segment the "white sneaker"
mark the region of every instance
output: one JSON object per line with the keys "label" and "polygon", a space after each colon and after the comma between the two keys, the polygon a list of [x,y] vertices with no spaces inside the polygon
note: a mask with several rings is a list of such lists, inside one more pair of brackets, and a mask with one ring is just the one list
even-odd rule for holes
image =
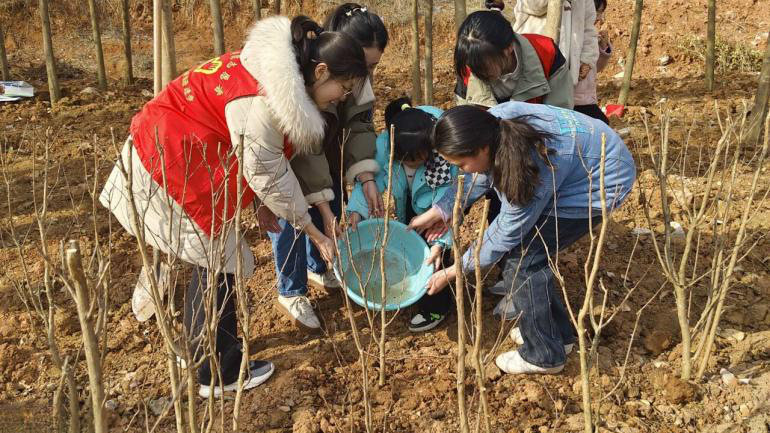
{"label": "white sneaker", "polygon": [[309,331],[316,331],[320,329],[320,322],[314,311],[309,299],[305,296],[286,297],[278,296],[276,303],[276,307],[290,319],[294,325]]}
{"label": "white sneaker", "polygon": [[[524,341],[519,327],[513,327],[510,332],[509,335],[513,342],[518,345],[523,345]],[[570,343],[571,344],[564,344],[564,349],[567,356],[572,352],[574,348],[574,344]]]}
{"label": "white sneaker", "polygon": [[[249,366],[249,371],[243,382],[243,390],[248,390],[257,386],[265,382],[274,373],[274,365],[268,361],[258,361],[250,361]],[[236,391],[238,387],[238,382],[223,386],[213,386],[213,393],[215,397],[220,397],[223,392],[229,392]],[[212,393],[210,385],[201,385],[199,389],[199,396],[203,398],[208,398]]]}
{"label": "white sneaker", "polygon": [[564,365],[549,368],[545,368],[537,366],[528,362],[522,358],[517,350],[501,353],[496,358],[495,363],[503,372],[510,374],[556,374],[563,370]]}
{"label": "white sneaker", "polygon": [[318,286],[333,289],[338,289],[342,286],[339,281],[334,274],[333,270],[329,270],[322,274],[318,274],[308,270],[307,273],[307,278],[309,283],[313,283]]}

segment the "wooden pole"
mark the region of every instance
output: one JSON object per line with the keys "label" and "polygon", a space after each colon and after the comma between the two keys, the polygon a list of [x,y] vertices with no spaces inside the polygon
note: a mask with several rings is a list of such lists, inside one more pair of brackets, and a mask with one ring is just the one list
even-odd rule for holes
{"label": "wooden pole", "polygon": [[131,47],[131,36],[130,17],[129,0],[121,0],[122,12],[122,21],[123,39],[125,62],[123,74],[123,81],[126,86],[133,84],[132,48]]}
{"label": "wooden pole", "polygon": [[632,77],[635,60],[641,24],[643,5],[643,0],[635,0],[634,16],[630,41],[626,57],[626,61],[622,87],[621,90],[618,103],[623,106],[626,105]]}
{"label": "wooden pole", "polygon": [[173,17],[170,4],[170,0],[162,0],[162,7],[161,16],[163,40],[162,53],[162,86],[164,87],[177,76],[175,52],[174,34],[173,29]]}
{"label": "wooden pole", "polygon": [[419,0],[412,0],[412,99],[415,104],[421,104],[422,98],[420,63],[420,50],[419,27]]}
{"label": "wooden pole", "polygon": [[103,50],[101,40],[101,36],[98,11],[95,0],[88,0],[89,11],[90,15],[93,39],[94,39],[94,46],[97,62],[97,72],[98,88],[101,90],[105,90],[107,86],[107,82]]}
{"label": "wooden pole", "polygon": [[433,0],[427,0],[427,10],[425,18],[425,104],[429,105],[433,105],[434,101],[433,78]]}
{"label": "wooden pole", "polygon": [[10,80],[9,64],[8,62],[5,45],[4,35],[2,27],[0,27],[0,65],[2,72],[2,80],[6,81]]}
{"label": "wooden pole", "polygon": [[455,287],[455,294],[457,314],[457,344],[458,350],[457,354],[456,387],[458,399],[458,414],[460,425],[460,431],[463,433],[469,433],[469,429],[465,389],[465,358],[466,350],[465,345],[466,337],[464,304],[465,280],[462,268],[462,255],[460,245],[460,224],[463,206],[462,204],[464,181],[464,175],[459,175],[457,181],[457,190],[453,210],[452,229],[453,243],[454,265],[457,269]]}
{"label": "wooden pole", "polygon": [[51,32],[50,19],[48,5],[48,0],[39,0],[39,6],[42,24],[43,42],[47,76],[51,105],[55,106],[58,102],[60,98],[60,91],[53,49]]}
{"label": "wooden pole", "polygon": [[219,0],[210,0],[210,4],[212,20],[212,24],[214,40],[214,51],[217,56],[224,54],[225,50],[223,24],[220,4]]}
{"label": "wooden pole", "polygon": [[759,80],[758,90],[755,97],[754,104],[749,121],[749,128],[747,136],[747,141],[752,144],[758,143],[761,133],[763,124],[768,115],[770,107],[770,35],[769,33]]}
{"label": "wooden pole", "polygon": [[467,15],[466,8],[466,0],[454,0],[454,11],[455,15],[454,19],[455,23],[455,30],[458,30],[465,19]]}
{"label": "wooden pole", "polygon": [[262,16],[261,11],[261,0],[253,0],[253,6],[255,18],[256,21],[260,20]]}
{"label": "wooden pole", "polygon": [[716,0],[708,0],[707,40],[705,79],[708,92],[713,92],[714,88],[715,60],[716,19]]}
{"label": "wooden pole", "polygon": [[163,89],[162,74],[162,32],[162,7],[161,0],[153,0],[153,76],[154,94],[157,95]]}
{"label": "wooden pole", "polygon": [[274,15],[280,15],[281,13],[281,0],[274,0],[274,4],[273,11]]}

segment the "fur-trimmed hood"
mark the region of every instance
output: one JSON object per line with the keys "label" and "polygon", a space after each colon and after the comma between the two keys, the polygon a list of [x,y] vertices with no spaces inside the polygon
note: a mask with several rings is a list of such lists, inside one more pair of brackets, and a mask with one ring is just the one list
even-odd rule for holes
{"label": "fur-trimmed hood", "polygon": [[267,105],[277,120],[280,131],[288,137],[298,152],[307,153],[323,139],[325,128],[325,121],[319,109],[306,90],[304,79],[297,63],[291,36],[291,22],[287,17],[275,16],[260,20],[252,26],[241,54],[241,61],[248,72],[253,75],[263,89]]}

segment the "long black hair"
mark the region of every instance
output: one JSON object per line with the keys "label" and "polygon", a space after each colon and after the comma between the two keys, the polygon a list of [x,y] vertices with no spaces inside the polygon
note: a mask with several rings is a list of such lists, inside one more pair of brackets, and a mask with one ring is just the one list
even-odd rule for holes
{"label": "long black hair", "polygon": [[485,81],[491,81],[494,77],[491,72],[495,68],[499,70],[515,67],[516,58],[512,55],[508,56],[505,50],[511,46],[514,40],[514,32],[509,21],[498,11],[489,10],[472,12],[463,22],[458,31],[454,55],[455,70],[459,78],[466,76],[468,67],[476,76]]}
{"label": "long black hair", "polygon": [[411,161],[428,156],[432,150],[431,139],[436,118],[430,114],[417,108],[413,108],[411,101],[408,97],[403,97],[390,102],[387,106],[384,114],[386,126],[389,132],[392,124],[394,128],[394,160],[401,161],[407,160]]}
{"label": "long black hair", "polygon": [[327,17],[324,23],[324,29],[328,31],[343,32],[353,37],[365,48],[376,48],[384,52],[389,40],[389,36],[386,28],[381,18],[376,14],[368,10],[366,7],[356,3],[344,3],[336,8]]}
{"label": "long black hair", "polygon": [[307,87],[315,82],[315,68],[320,63],[326,64],[332,78],[346,79],[367,77],[368,73],[364,52],[360,44],[352,36],[339,32],[325,32],[316,22],[305,16],[296,16],[291,23],[291,32],[296,58]]}
{"label": "long black hair", "polygon": [[535,158],[540,157],[550,166],[548,156],[550,152],[546,146],[547,141],[553,138],[551,134],[534,128],[524,116],[508,120],[498,118],[484,110],[471,105],[462,105],[446,111],[437,122],[433,138],[434,147],[440,154],[452,157],[476,156],[483,147],[489,147],[493,168],[493,179],[496,186],[506,197],[512,203],[519,206],[525,206],[533,199],[536,187],[540,184],[539,169]]}

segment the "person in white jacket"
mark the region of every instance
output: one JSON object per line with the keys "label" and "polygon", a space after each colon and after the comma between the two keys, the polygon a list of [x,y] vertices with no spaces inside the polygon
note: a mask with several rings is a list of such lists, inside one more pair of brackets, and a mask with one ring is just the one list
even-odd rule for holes
{"label": "person in white jacket", "polygon": [[[574,86],[587,76],[589,71],[595,69],[597,60],[599,56],[597,34],[594,23],[596,16],[595,6],[593,0],[564,0],[559,41],[559,48],[567,59]],[[515,23],[513,28],[516,33],[524,34],[531,33],[545,35],[546,25],[548,0],[517,0],[514,10]]]}
{"label": "person in white jacket", "polygon": [[[278,231],[277,215],[308,235],[328,261],[334,257],[334,243],[310,222],[307,200],[289,163],[296,155],[318,153],[326,126],[320,110],[343,99],[369,76],[363,49],[352,37],[338,32],[326,32],[308,17],[300,16],[290,21],[287,17],[269,17],[254,24],[242,50],[218,56],[176,78],[132,119],[129,137],[99,199],[130,234],[142,237],[147,244],[192,265],[194,274],[185,297],[185,329],[196,361],[204,356],[204,347],[215,346],[217,371],[211,367],[213,361],[207,356],[198,370],[199,393],[203,398],[236,389],[242,354],[237,334],[235,271],[240,265],[246,278],[255,273],[255,258],[243,238],[237,240],[233,223],[237,204],[244,208],[258,203],[257,217],[263,229]],[[251,361],[244,383],[245,390],[263,383],[273,372],[273,364],[266,361]],[[206,316],[217,317],[217,328],[213,336],[207,329]],[[328,173],[325,157],[312,167]],[[217,305],[208,306],[214,294]],[[243,160],[238,149],[243,145]]]}

